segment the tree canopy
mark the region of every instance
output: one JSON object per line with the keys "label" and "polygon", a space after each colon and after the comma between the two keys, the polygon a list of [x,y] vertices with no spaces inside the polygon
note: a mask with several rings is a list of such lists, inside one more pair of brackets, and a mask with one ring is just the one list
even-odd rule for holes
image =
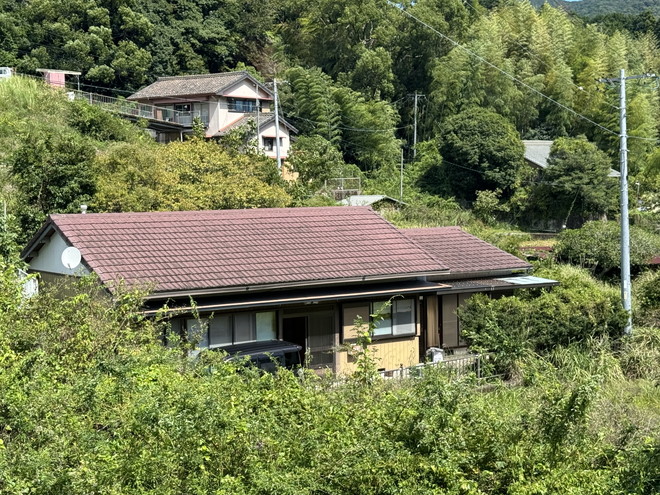
{"label": "tree canopy", "polygon": [[583,138],[560,138],[553,143],[547,163],[547,168],[543,170],[532,190],[532,204],[541,211],[535,215],[550,220],[554,220],[564,225],[579,226],[585,221],[602,217],[617,205],[617,177],[608,177],[611,171],[609,158],[592,143]]}
{"label": "tree canopy", "polygon": [[439,130],[439,151],[443,158],[442,164],[444,174],[451,192],[462,199],[475,200],[477,191],[487,189],[500,189],[506,197],[511,195],[519,180],[520,172],[523,166],[524,147],[514,128],[506,119],[492,111],[476,107],[472,107],[454,116],[447,118]]}

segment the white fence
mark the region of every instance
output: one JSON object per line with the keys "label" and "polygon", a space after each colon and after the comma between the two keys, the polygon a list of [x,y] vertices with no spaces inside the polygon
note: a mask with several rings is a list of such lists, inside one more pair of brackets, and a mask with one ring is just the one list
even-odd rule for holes
{"label": "white fence", "polygon": [[402,367],[390,370],[384,370],[380,371],[380,375],[384,378],[397,379],[401,379],[419,376],[425,368],[434,367],[441,367],[454,377],[461,377],[473,374],[478,378],[484,378],[482,362],[488,355],[476,354],[466,354],[457,356],[450,356],[441,361],[437,362],[422,363],[411,367]]}

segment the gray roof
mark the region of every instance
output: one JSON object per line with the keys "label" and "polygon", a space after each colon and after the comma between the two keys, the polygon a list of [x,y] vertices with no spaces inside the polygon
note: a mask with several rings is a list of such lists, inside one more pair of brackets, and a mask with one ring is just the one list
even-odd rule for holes
{"label": "gray roof", "polygon": [[525,151],[524,156],[526,160],[539,167],[545,169],[547,166],[547,161],[553,141],[549,140],[522,140],[525,147]]}
{"label": "gray roof", "polygon": [[344,199],[340,202],[342,205],[351,206],[370,206],[381,201],[391,202],[404,205],[405,203],[399,200],[383,195],[353,195]]}
{"label": "gray roof", "polygon": [[237,71],[235,72],[230,72],[211,74],[204,74],[183,76],[163,77],[158,78],[154,83],[138,91],[127,98],[129,100],[146,100],[158,98],[176,97],[198,95],[218,95],[228,88],[241,81],[247,78],[253,83],[257,85],[272,98],[272,93],[264,86],[245,71]]}
{"label": "gray roof", "polygon": [[[242,126],[252,121],[256,121],[256,116],[255,112],[250,114],[247,114],[219,130],[214,136],[224,136],[229,132]],[[259,118],[259,130],[273,122],[275,118],[274,114],[268,113],[266,114],[261,114]],[[280,116],[279,118],[280,124],[284,125],[291,130],[292,133],[297,134],[298,130],[292,125]]]}
{"label": "gray roof", "polygon": [[[548,164],[547,162],[553,142],[552,140],[522,140],[525,147],[524,158],[530,163],[542,169],[547,168]],[[614,169],[610,169],[608,177],[620,177],[620,173]]]}

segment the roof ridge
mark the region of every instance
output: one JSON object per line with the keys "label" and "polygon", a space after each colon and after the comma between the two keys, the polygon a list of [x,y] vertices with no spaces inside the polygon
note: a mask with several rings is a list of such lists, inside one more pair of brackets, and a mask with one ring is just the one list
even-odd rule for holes
{"label": "roof ridge", "polygon": [[176,80],[202,78],[223,76],[227,76],[237,74],[249,75],[247,71],[229,71],[227,72],[216,73],[196,74],[187,75],[169,76],[162,76],[157,78],[157,81],[168,80]]}

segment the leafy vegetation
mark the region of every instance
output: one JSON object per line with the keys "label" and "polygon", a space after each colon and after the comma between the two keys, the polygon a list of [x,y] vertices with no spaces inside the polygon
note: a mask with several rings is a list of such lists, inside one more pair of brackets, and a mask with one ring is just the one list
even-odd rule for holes
{"label": "leafy vegetation", "polygon": [[[660,9],[654,0],[579,0],[575,1],[557,0],[556,5],[560,5],[568,10],[584,16],[596,16],[605,15],[609,13],[617,13],[640,16],[647,12],[651,12],[656,15],[660,15]],[[533,4],[542,5],[545,0],[533,0]]]}
{"label": "leafy vegetation", "polygon": [[66,492],[73,495],[87,493],[147,494],[182,493],[259,494],[267,493],[388,494],[476,494],[556,492],[654,494],[657,488],[660,421],[656,383],[658,367],[638,358],[660,350],[657,329],[638,333],[615,355],[601,342],[552,350],[547,357],[528,357],[518,362],[520,386],[480,388],[472,380],[452,381],[439,369],[429,369],[412,381],[362,381],[359,376],[341,384],[306,373],[303,378],[285,369],[269,375],[224,360],[221,354],[208,351],[193,361],[176,349],[161,346],[159,322],[141,317],[136,307],[141,293],[121,290],[111,299],[99,293],[95,280],[83,280],[72,297],[61,298],[45,293],[25,301],[12,269],[3,271],[0,286],[0,488],[5,494]]}
{"label": "leafy vegetation", "polygon": [[281,207],[289,205],[291,199],[284,189],[274,161],[259,155],[241,154],[225,149],[216,143],[194,139],[186,142],[174,142],[165,146],[153,145],[149,146],[124,144],[116,146],[98,157],[97,162],[98,189],[92,201],[92,206],[98,211],[118,211],[192,210],[267,207]]}
{"label": "leafy vegetation", "polygon": [[[367,328],[362,334],[357,356],[359,372],[341,382],[307,372],[264,374],[225,361],[220,353],[204,352],[196,360],[162,344],[163,322],[140,314],[141,292],[122,288],[109,296],[91,278],[25,299],[11,259],[49,213],[75,211],[85,202],[94,211],[138,211],[329,204],[318,192],[332,176],[360,177],[365,191],[398,197],[401,185],[406,206],[383,214],[398,226],[459,225],[513,253],[527,236],[503,221],[534,225],[546,220],[579,226],[584,220],[609,215],[617,198],[607,174],[617,157],[617,91],[595,82],[624,68],[632,75],[658,70],[657,21],[651,13],[604,17],[588,23],[548,4],[536,11],[528,1],[419,0],[399,3],[418,23],[384,0],[264,0],[43,0],[39,2],[0,1],[0,63],[32,75],[37,67],[80,70],[87,89],[125,96],[159,76],[246,69],[260,78],[280,77],[284,114],[302,131],[288,162],[300,181],[285,185],[274,166],[240,132],[216,144],[199,138],[158,146],[141,128],[24,77],[0,81],[0,198],[8,211],[0,221],[0,490],[4,494],[463,494],[655,494],[660,483],[660,365],[660,282],[657,272],[643,272],[650,257],[660,252],[657,235],[660,176],[657,93],[644,81],[630,81],[628,113],[631,184],[639,184],[631,258],[640,275],[634,282],[634,336],[621,336],[625,318],[616,287],[597,280],[581,267],[548,264],[535,273],[562,282],[559,287],[492,299],[474,296],[461,311],[462,330],[474,350],[490,353],[492,370],[512,379],[484,385],[470,377],[456,382],[440,369],[429,368],[412,380],[397,382],[375,379]],[[559,235],[556,256],[611,280],[619,263],[618,227],[612,222],[592,222]],[[538,178],[524,163],[521,139],[555,139],[548,169]],[[569,5],[577,9],[595,4],[586,0]]]}
{"label": "leafy vegetation", "polygon": [[619,291],[614,287],[596,281],[585,271],[575,267],[559,265],[555,268],[537,269],[536,275],[560,281],[560,285],[550,290],[535,291],[525,290],[514,296],[493,299],[481,294],[471,297],[459,311],[463,335],[475,351],[494,352],[496,371],[509,375],[515,371],[515,365],[520,356],[530,352],[545,353],[556,347],[605,336],[615,339],[621,336],[627,316],[621,307]]}
{"label": "leafy vegetation", "polygon": [[[620,267],[621,252],[620,233],[620,226],[615,222],[606,222],[597,221],[586,223],[581,229],[564,231],[558,237],[558,241],[555,247],[556,257],[571,262],[577,265],[584,266],[601,275],[606,275],[611,271]],[[655,254],[660,252],[660,236],[654,234],[633,225],[630,229],[630,257],[631,267],[639,271],[647,266]]]}

